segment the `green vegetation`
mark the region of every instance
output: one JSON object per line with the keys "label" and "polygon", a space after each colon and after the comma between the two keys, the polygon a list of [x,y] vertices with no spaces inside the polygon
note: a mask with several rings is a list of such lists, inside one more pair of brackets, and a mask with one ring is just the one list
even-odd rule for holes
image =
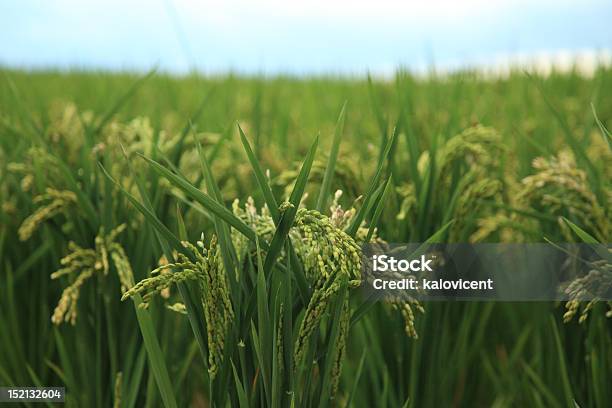
{"label": "green vegetation", "polygon": [[117,407],[152,406],[415,406],[566,406],[597,407],[612,406],[612,305],[604,303],[528,303],[443,302],[370,305],[359,293],[360,244],[374,240],[393,242],[609,242],[612,229],[612,153],[611,146],[612,100],[604,93],[612,84],[612,69],[600,68],[590,79],[573,72],[540,77],[516,72],[505,78],[485,78],[473,72],[418,78],[401,72],[389,80],[314,78],[172,77],[154,73],[142,78],[128,74],[1,71],[0,95],[0,384],[66,386],[68,406]]}

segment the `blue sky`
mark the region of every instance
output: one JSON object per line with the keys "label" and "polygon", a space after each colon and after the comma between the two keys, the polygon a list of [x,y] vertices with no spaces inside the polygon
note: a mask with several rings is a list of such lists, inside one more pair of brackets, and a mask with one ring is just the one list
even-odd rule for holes
{"label": "blue sky", "polygon": [[22,67],[92,68],[146,70],[155,65],[166,71],[180,73],[195,69],[210,73],[233,71],[251,73],[289,73],[298,74],[388,72],[399,66],[421,71],[432,65],[442,69],[474,65],[486,65],[515,56],[570,54],[588,51],[598,53],[612,51],[612,1],[596,0],[571,1],[481,0],[430,0],[425,2],[300,0],[231,1],[185,0],[80,0],[11,0],[0,2],[0,64]]}

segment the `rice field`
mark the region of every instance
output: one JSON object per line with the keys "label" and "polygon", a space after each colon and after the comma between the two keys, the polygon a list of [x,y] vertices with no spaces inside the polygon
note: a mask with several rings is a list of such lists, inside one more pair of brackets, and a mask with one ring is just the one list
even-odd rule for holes
{"label": "rice field", "polygon": [[2,70],[0,90],[0,386],[65,386],[67,407],[341,406],[354,407],[536,406],[603,407],[612,406],[612,304],[608,302],[418,302],[369,304],[359,294],[362,243],[373,242],[610,242],[612,224],[612,102],[607,91],[612,87],[612,68],[600,67],[589,77],[575,70],[541,75],[515,71],[500,78],[473,72],[419,77],[400,71],[392,78],[340,77],[263,77],[148,74]]}

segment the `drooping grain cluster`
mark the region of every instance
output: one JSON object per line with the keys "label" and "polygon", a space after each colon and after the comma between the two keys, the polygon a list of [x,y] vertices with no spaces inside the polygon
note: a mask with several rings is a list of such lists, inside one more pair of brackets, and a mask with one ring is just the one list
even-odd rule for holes
{"label": "drooping grain cluster", "polygon": [[95,247],[91,249],[85,249],[73,242],[68,243],[70,254],[61,259],[60,263],[63,267],[52,274],[50,278],[55,279],[66,276],[74,280],[65,288],[51,318],[52,322],[58,325],[65,321],[75,325],[77,316],[77,305],[81,290],[86,281],[98,274],[107,275],[113,265],[121,283],[121,292],[126,291],[133,283],[133,272],[128,258],[122,246],[116,242],[116,237],[126,228],[124,223],[107,234],[102,227],[95,239]]}
{"label": "drooping grain cluster", "polygon": [[[360,181],[352,164],[346,160],[338,160],[334,170],[334,178],[337,184],[342,190],[346,194],[351,197],[357,197],[360,191]],[[284,193],[284,197],[289,197],[294,186],[301,164],[300,162],[295,162],[292,168],[284,170],[273,180],[273,184],[283,188]],[[311,183],[316,185],[322,182],[326,167],[327,161],[319,160],[313,162],[309,179]]]}
{"label": "drooping grain cluster", "polygon": [[[457,205],[454,214],[454,221],[449,234],[449,238],[450,242],[458,242],[463,234],[466,224],[466,220],[473,218],[485,219],[481,216],[483,209],[487,207],[485,199],[495,199],[499,194],[502,189],[502,183],[498,180],[486,177],[483,177],[468,185],[461,196],[457,199]],[[472,235],[471,239],[476,238]]]}
{"label": "drooping grain cluster", "polygon": [[[612,265],[604,260],[591,263],[592,268],[585,276],[579,277],[572,281],[565,290],[570,299],[565,305],[566,311],[563,317],[565,322],[569,322],[579,313],[578,323],[583,323],[588,317],[589,313],[597,303],[604,299],[609,299],[612,295]],[[609,309],[606,314],[607,317],[612,317],[612,302],[608,302]],[[584,304],[584,299],[591,299]]]}
{"label": "drooping grain cluster", "polygon": [[[396,187],[396,191],[401,200],[400,207],[395,219],[408,222],[408,228],[414,228],[420,221],[418,217],[438,210],[454,221],[448,236],[449,242],[458,242],[474,224],[497,214],[489,209],[488,202],[501,200],[501,195],[505,188],[505,181],[496,177],[503,167],[501,160],[506,151],[502,136],[495,129],[476,124],[444,142],[433,159],[427,150],[421,154],[416,167],[419,177],[432,183],[430,188],[433,202],[427,203],[430,208],[425,207],[424,197],[413,181],[405,182]],[[447,192],[454,191],[453,196]],[[480,238],[477,234],[474,238]]]}
{"label": "drooping grain cluster", "polygon": [[479,125],[468,128],[459,134],[449,139],[439,153],[438,158],[440,169],[439,173],[441,177],[448,177],[452,172],[454,166],[466,166],[473,170],[481,171],[492,170],[500,167],[499,157],[505,152],[502,135],[493,128]]}
{"label": "drooping grain cluster", "polygon": [[[177,261],[162,265],[151,272],[152,277],[140,281],[123,295],[122,301],[137,294],[143,294],[144,308],[154,295],[159,293],[177,283],[188,281],[196,281],[200,288],[201,298],[207,330],[207,335],[209,355],[208,368],[211,378],[214,378],[223,359],[223,352],[229,327],[234,317],[233,308],[231,302],[226,273],[220,258],[220,253],[215,236],[207,249],[202,238],[195,246],[188,242],[182,242],[190,256],[180,253],[176,254]],[[174,304],[173,308],[183,308]],[[170,270],[170,273],[162,273]]]}
{"label": "drooping grain cluster", "polygon": [[28,240],[41,224],[59,214],[64,213],[69,210],[72,205],[76,202],[76,195],[70,191],[61,191],[50,188],[47,188],[44,194],[34,197],[33,202],[37,204],[43,204],[37,210],[25,219],[18,230],[19,238],[22,242]]}
{"label": "drooping grain cluster", "polygon": [[414,210],[417,204],[417,198],[414,183],[406,183],[401,185],[396,188],[396,192],[401,199],[400,209],[396,216],[396,220],[410,220],[414,214]]}
{"label": "drooping grain cluster", "polygon": [[[295,347],[295,361],[300,362],[304,356],[305,349],[315,329],[320,322],[332,298],[345,286],[354,287],[360,285],[361,261],[361,250],[355,241],[341,230],[335,227],[328,218],[316,211],[299,209],[296,216],[295,229],[301,239],[294,240],[297,252],[305,267],[307,279],[313,284],[313,293],[305,312],[298,334]],[[349,298],[345,298],[345,304],[342,309],[339,337],[335,372],[339,373],[348,330],[349,309],[347,303]],[[337,382],[334,380],[333,389],[337,388]]]}
{"label": "drooping grain cluster", "polygon": [[516,200],[529,208],[537,209],[547,214],[557,217],[563,216],[573,219],[578,219],[582,225],[589,229],[600,242],[608,242],[610,231],[610,219],[589,185],[585,171],[577,167],[573,154],[568,151],[564,150],[555,157],[548,158],[538,157],[532,162],[536,173],[526,177],[522,181],[522,188]]}

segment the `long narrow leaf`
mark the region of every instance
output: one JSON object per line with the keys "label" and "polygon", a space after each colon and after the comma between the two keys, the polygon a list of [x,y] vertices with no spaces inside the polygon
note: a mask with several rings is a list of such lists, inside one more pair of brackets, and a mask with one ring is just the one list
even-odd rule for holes
{"label": "long narrow leaf", "polygon": [[602,136],[607,143],[608,146],[611,151],[612,149],[612,135],[610,132],[604,125],[600,120],[597,114],[595,107],[593,103],[591,103],[592,112],[596,122],[601,132]]}
{"label": "long narrow leaf", "polygon": [[277,202],[268,183],[267,179],[243,131],[239,124],[237,124],[242,144],[255,174],[259,186],[274,222],[278,225],[280,219],[280,215]]}
{"label": "long narrow leaf", "polygon": [[307,154],[289,199],[291,207],[287,208],[282,215],[278,226],[272,239],[264,264],[264,270],[269,273],[274,263],[284,244],[286,238],[293,223],[306,186],[316,151],[319,139],[318,135]]}
{"label": "long narrow leaf", "polygon": [[[256,234],[254,230],[233,214],[233,213],[213,199],[196,188],[183,178],[173,173],[155,161],[143,155],[140,155],[157,173],[163,176],[173,183],[173,185],[179,188],[189,196],[198,202],[208,210],[225,221],[254,243],[256,239]],[[267,248],[265,241],[260,240],[260,244],[263,248]]]}
{"label": "long narrow leaf", "polygon": [[346,231],[349,235],[354,237],[359,227],[364,219],[369,208],[370,203],[373,198],[374,193],[378,187],[378,185],[382,176],[384,164],[388,156],[396,136],[395,129],[394,131],[384,148],[383,153],[380,158],[377,167],[376,172],[371,181],[367,192],[364,198],[363,204],[355,216],[352,222]]}
{"label": "long narrow leaf", "polygon": [[323,212],[329,198],[331,186],[333,178],[341,140],[344,128],[347,102],[345,101],[341,109],[336,125],[330,153],[326,167],[317,202],[316,208],[319,212]]}
{"label": "long narrow leaf", "polygon": [[564,217],[562,217],[563,221],[580,237],[583,242],[590,244],[599,244],[598,240],[578,226]]}
{"label": "long narrow leaf", "polygon": [[165,354],[162,351],[156,335],[154,326],[148,311],[140,306],[142,302],[141,296],[137,294],[132,297],[139,325],[140,326],[151,369],[155,378],[161,396],[165,406],[169,408],[177,407],[176,399],[170,379],[164,358]]}
{"label": "long narrow leaf", "polygon": [[374,232],[379,219],[385,204],[386,204],[386,198],[391,190],[392,184],[392,177],[389,177],[386,183],[383,191],[379,199],[373,214],[369,227],[366,239],[365,240],[366,243],[369,243]]}

